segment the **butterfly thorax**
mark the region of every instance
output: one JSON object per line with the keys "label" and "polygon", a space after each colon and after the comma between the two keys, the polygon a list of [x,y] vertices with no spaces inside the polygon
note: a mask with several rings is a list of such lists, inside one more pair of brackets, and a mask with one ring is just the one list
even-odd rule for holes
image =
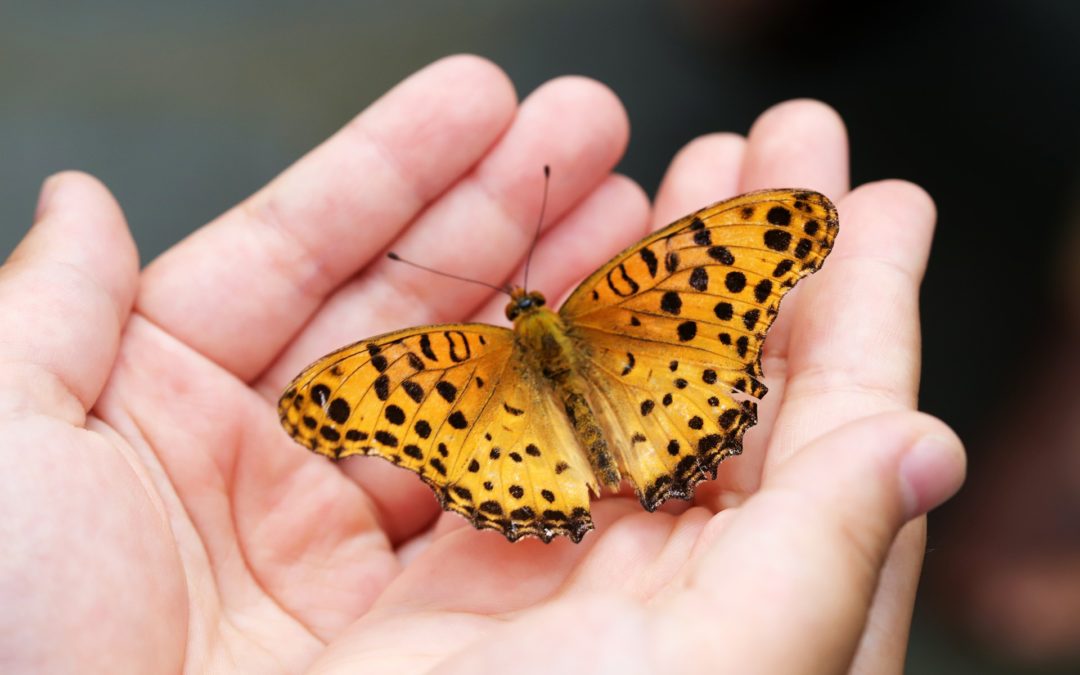
{"label": "butterfly thorax", "polygon": [[538,292],[525,293],[522,289],[514,289],[511,301],[507,308],[507,316],[513,320],[519,354],[524,368],[531,371],[532,376],[547,383],[561,402],[578,441],[584,449],[597,478],[603,483],[613,488],[619,485],[621,477],[604,433],[588,397],[590,386],[584,375],[588,359],[579,342],[574,339],[560,315],[544,307],[544,297]]}

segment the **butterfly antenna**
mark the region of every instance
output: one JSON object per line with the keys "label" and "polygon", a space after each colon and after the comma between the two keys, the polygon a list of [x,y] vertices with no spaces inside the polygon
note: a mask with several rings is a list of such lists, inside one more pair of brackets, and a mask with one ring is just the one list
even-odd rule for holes
{"label": "butterfly antenna", "polygon": [[545,164],[543,168],[544,176],[544,187],[543,196],[540,214],[528,254],[525,268],[524,277],[523,288],[528,291],[528,279],[532,256],[537,244],[544,218],[550,180],[550,166]]}
{"label": "butterfly antenna", "polygon": [[510,291],[505,287],[500,287],[483,281],[460,276],[434,269],[402,258],[397,254],[393,252],[388,252],[387,257],[392,260],[404,263],[437,275],[462,281],[481,285],[505,294],[510,295]]}

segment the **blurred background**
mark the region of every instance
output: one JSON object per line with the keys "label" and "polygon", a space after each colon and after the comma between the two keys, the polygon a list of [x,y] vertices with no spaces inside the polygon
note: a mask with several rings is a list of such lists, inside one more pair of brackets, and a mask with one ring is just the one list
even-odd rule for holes
{"label": "blurred background", "polygon": [[464,51],[489,56],[511,75],[522,97],[548,78],[569,73],[589,75],[613,87],[629,110],[633,133],[621,170],[653,192],[669,159],[687,140],[715,129],[745,132],[762,109],[787,98],[807,96],[824,100],[841,112],[850,129],[854,183],[899,176],[926,186],[939,206],[939,228],[923,293],[925,353],[922,407],[956,427],[972,452],[970,481],[959,497],[932,517],[930,544],[907,667],[912,673],[1080,673],[1080,185],[1080,3],[1067,0],[909,0],[903,3],[842,0],[456,0],[307,0],[189,0],[183,3],[107,0],[91,2],[0,2],[0,258],[5,257],[31,221],[40,181],[65,167],[87,170],[107,182],[126,210],[145,262],[254,190],[411,72],[446,54]]}

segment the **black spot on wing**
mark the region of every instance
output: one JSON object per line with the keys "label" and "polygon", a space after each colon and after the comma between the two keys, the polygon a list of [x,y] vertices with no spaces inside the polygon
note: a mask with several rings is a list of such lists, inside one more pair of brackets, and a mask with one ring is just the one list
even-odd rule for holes
{"label": "black spot on wing", "polygon": [[[451,360],[455,362],[461,362],[471,357],[471,348],[466,335],[460,331],[444,331],[443,335],[447,341]],[[459,346],[455,340],[455,336],[461,343]]]}
{"label": "black spot on wing", "polygon": [[422,354],[431,361],[436,361],[438,360],[436,355],[432,349],[429,336],[427,334],[423,334],[420,338],[419,343]]}
{"label": "black spot on wing", "polygon": [[660,309],[665,312],[670,314],[677,315],[681,312],[682,302],[678,292],[668,290],[664,293],[661,299],[660,305]]}
{"label": "black spot on wing", "polygon": [[706,291],[708,287],[708,273],[704,267],[698,267],[693,270],[689,279],[689,283],[691,287],[700,292]]}
{"label": "black spot on wing", "polygon": [[380,373],[385,371],[389,365],[386,357],[380,354],[378,354],[372,357],[371,362],[372,366],[376,368]]}
{"label": "black spot on wing", "polygon": [[385,407],[384,414],[385,418],[392,424],[396,425],[400,425],[404,422],[406,417],[404,411],[399,406],[392,404]]}
{"label": "black spot on wing", "polygon": [[320,435],[325,439],[332,442],[337,442],[340,438],[340,433],[336,430],[329,426],[324,425],[320,429]]}
{"label": "black spot on wing", "polygon": [[[632,279],[627,272],[625,267],[625,263],[621,263],[609,271],[606,277],[609,288],[619,297],[628,297],[636,293],[640,288],[637,282]],[[619,275],[618,281],[614,276],[617,271]]]}
{"label": "black spot on wing", "polygon": [[418,371],[423,370],[425,366],[422,360],[414,353],[410,351],[406,356],[408,363],[414,370]]}
{"label": "black spot on wing", "polygon": [[756,301],[764,303],[771,293],[772,289],[772,282],[767,279],[762,279],[755,285],[754,294]]}
{"label": "black spot on wing", "polygon": [[786,251],[790,245],[792,237],[790,232],[774,229],[770,229],[764,233],[763,240],[764,244],[770,249],[777,251]]}
{"label": "black spot on wing", "polygon": [[725,246],[712,246],[707,251],[709,257],[725,265],[732,265],[736,261],[734,256]]}
{"label": "black spot on wing", "polygon": [[471,491],[466,488],[459,486],[455,486],[451,488],[455,495],[462,499],[469,501],[473,499]]}
{"label": "black spot on wing", "polygon": [[373,386],[376,395],[380,401],[385,401],[389,396],[389,379],[386,374],[382,374],[374,381]]}
{"label": "black spot on wing", "polygon": [[456,429],[464,429],[469,425],[463,413],[459,410],[451,414],[447,419],[450,426]]}
{"label": "black spot on wing", "polygon": [[457,396],[458,391],[456,386],[449,382],[441,379],[435,386],[436,390],[443,399],[450,403],[453,403]]}
{"label": "black spot on wing", "polygon": [[686,321],[678,325],[677,330],[679,340],[683,342],[687,342],[691,340],[696,336],[697,328],[696,322],[692,321]]}
{"label": "black spot on wing", "polygon": [[330,390],[328,386],[320,383],[311,388],[311,394],[312,400],[321,407],[325,405],[330,393]]}
{"label": "black spot on wing", "polygon": [[398,440],[396,436],[384,430],[375,432],[374,439],[381,444],[388,447],[397,447],[398,443]]}
{"label": "black spot on wing", "polygon": [[743,319],[744,326],[749,330],[753,330],[760,316],[760,310],[756,309],[752,309],[745,312]]}
{"label": "black spot on wing", "polygon": [[426,439],[430,436],[432,429],[429,422],[425,420],[418,420],[413,427],[415,431],[420,438]]}
{"label": "black spot on wing", "polygon": [[335,398],[330,404],[327,410],[328,415],[336,424],[344,424],[348,419],[351,413],[350,407],[344,399],[340,398]]}
{"label": "black spot on wing", "polygon": [[658,259],[653,251],[646,247],[639,252],[639,255],[646,265],[651,277],[655,277],[658,269]]}
{"label": "black spot on wing", "polygon": [[770,208],[766,215],[766,220],[773,225],[783,226],[787,226],[790,224],[791,214],[787,209],[779,206],[775,206]]}
{"label": "black spot on wing", "polygon": [[678,253],[671,251],[665,255],[665,268],[668,273],[673,273],[678,270],[680,259]]}
{"label": "black spot on wing", "polygon": [[408,380],[402,382],[402,387],[406,393],[414,402],[419,403],[423,400],[424,392],[422,386],[415,382]]}
{"label": "black spot on wing", "polygon": [[802,238],[796,247],[794,252],[794,256],[799,259],[805,258],[809,253],[812,247],[812,241],[806,238]]}

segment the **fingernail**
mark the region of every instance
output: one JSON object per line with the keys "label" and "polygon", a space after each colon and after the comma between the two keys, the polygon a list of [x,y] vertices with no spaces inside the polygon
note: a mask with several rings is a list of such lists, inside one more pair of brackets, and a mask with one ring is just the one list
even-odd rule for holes
{"label": "fingernail", "polygon": [[35,209],[34,218],[34,222],[40,221],[48,210],[50,200],[55,190],[56,180],[56,176],[49,176],[43,183],[39,192],[39,198]]}
{"label": "fingernail", "polygon": [[965,459],[963,451],[955,439],[932,435],[921,438],[908,452],[901,461],[899,469],[905,512],[908,519],[916,517],[938,506],[954,495],[959,489],[964,479]]}

